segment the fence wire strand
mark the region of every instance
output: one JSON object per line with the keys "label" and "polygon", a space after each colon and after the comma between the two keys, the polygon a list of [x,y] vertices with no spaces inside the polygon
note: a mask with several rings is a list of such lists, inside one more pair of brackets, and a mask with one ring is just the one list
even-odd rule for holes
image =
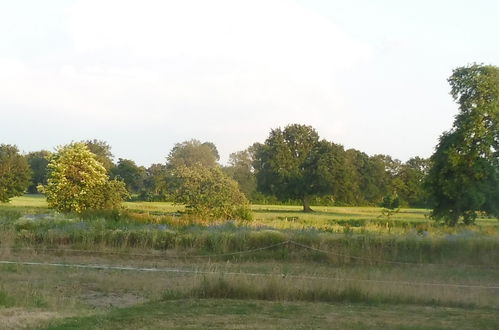
{"label": "fence wire strand", "polygon": [[486,265],[454,264],[440,263],[442,264],[430,263],[414,262],[387,260],[344,254],[328,250],[317,248],[291,240],[281,242],[262,247],[240,251],[214,254],[198,255],[173,255],[149,253],[135,253],[116,251],[88,250],[80,249],[65,249],[45,248],[39,249],[31,247],[0,247],[0,250],[18,251],[51,252],[74,253],[96,254],[109,255],[119,255],[135,257],[145,257],[171,259],[196,259],[225,257],[249,254],[257,252],[271,249],[282,246],[293,246],[342,258],[366,261],[370,263],[391,264],[411,266],[431,266],[454,267],[466,267],[487,269],[494,270],[499,269],[498,267]]}
{"label": "fence wire strand", "polygon": [[189,269],[167,268],[150,268],[144,267],[122,266],[87,264],[52,263],[38,262],[26,262],[0,260],[0,264],[20,265],[29,266],[37,266],[60,267],[86,269],[108,270],[131,271],[151,272],[172,273],[176,273],[196,275],[227,275],[240,276],[263,277],[275,277],[304,279],[343,281],[356,282],[379,283],[390,284],[441,287],[463,288],[493,290],[499,290],[499,286],[473,285],[445,283],[415,282],[405,281],[381,280],[365,279],[345,278],[309,275],[280,274],[260,273],[234,272],[212,271],[195,270]]}

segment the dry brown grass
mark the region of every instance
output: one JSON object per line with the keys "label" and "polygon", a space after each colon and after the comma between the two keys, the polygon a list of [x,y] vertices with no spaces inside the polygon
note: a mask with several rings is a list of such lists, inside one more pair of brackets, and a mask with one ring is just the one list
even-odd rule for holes
{"label": "dry brown grass", "polygon": [[[277,300],[328,300],[327,296],[353,287],[364,293],[370,302],[403,302],[419,304],[436,304],[446,306],[469,305],[499,308],[499,290],[474,287],[464,288],[444,285],[461,284],[475,286],[497,286],[497,269],[476,269],[435,266],[382,266],[378,267],[358,266],[333,267],[325,263],[303,262],[246,262],[240,263],[205,261],[201,262],[179,259],[133,258],[125,256],[40,254],[32,251],[10,255],[12,260],[36,261],[50,263],[127,266],[153,268],[176,269],[187,273],[84,269],[66,267],[7,265],[0,265],[1,284],[4,290],[17,299],[18,305],[29,306],[33,297],[38,297],[38,302],[31,303],[54,308],[84,308],[124,306],[160,298],[166,290],[182,296],[189,296],[191,291],[208,277],[213,281],[222,278],[239,291],[250,290],[256,291],[275,290]],[[439,283],[445,286],[431,286],[417,283]],[[250,293],[247,298],[256,298]],[[236,296],[227,298],[240,298]]]}
{"label": "dry brown grass", "polygon": [[38,309],[31,309],[15,307],[16,308],[10,308],[0,309],[0,321],[1,325],[0,328],[5,330],[22,329],[32,327],[44,321],[58,319],[71,316],[73,315],[69,313],[63,313],[52,311],[42,311]]}

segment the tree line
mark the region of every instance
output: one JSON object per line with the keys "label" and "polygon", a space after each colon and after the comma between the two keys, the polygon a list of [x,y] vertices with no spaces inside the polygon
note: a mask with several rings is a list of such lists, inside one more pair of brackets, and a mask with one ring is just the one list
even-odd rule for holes
{"label": "tree line", "polygon": [[[169,186],[173,185],[174,177],[172,173],[182,167],[191,168],[196,165],[206,168],[218,168],[227,176],[237,182],[240,189],[249,200],[255,203],[295,203],[310,202],[316,205],[379,205],[387,195],[397,195],[401,206],[420,207],[427,206],[427,195],[423,188],[423,183],[428,171],[429,160],[418,157],[412,158],[405,163],[386,155],[369,156],[365,153],[354,149],[345,150],[342,146],[325,140],[320,140],[317,132],[310,126],[294,124],[286,127],[272,130],[268,139],[263,143],[255,143],[247,149],[230,154],[228,165],[222,166],[219,162],[219,155],[216,147],[213,143],[194,140],[177,143],[167,157],[165,163],[152,165],[147,167],[137,165],[133,160],[120,158],[114,163],[110,145],[104,141],[90,140],[80,142],[90,150],[106,170],[110,178],[123,181],[131,199],[151,201],[170,201],[172,196]],[[23,157],[27,164],[17,168],[16,176],[19,181],[19,191],[24,192],[23,188],[28,181],[27,192],[37,194],[39,185],[46,185],[49,173],[49,161],[56,153],[43,150],[19,156],[16,162],[21,163]],[[10,149],[10,153],[18,153],[16,146],[2,145],[1,150]]]}
{"label": "tree line", "polygon": [[[62,147],[54,153],[44,150],[21,155],[14,145],[0,145],[0,201],[8,201],[10,197],[27,192],[35,193],[41,190],[50,196],[50,189],[58,190],[53,185],[58,166],[63,168],[61,180],[65,182],[69,173],[81,171],[84,164],[61,165],[56,160],[73,151],[73,158],[88,163],[88,169],[110,180],[95,196],[117,196],[150,201],[171,201],[186,204],[193,212],[209,214],[215,217],[230,217],[249,218],[247,205],[249,201],[256,203],[300,203],[306,212],[312,211],[311,205],[380,205],[393,208],[401,206],[433,209],[432,216],[455,225],[461,217],[465,223],[473,223],[480,212],[499,217],[499,67],[472,64],[455,70],[449,80],[452,96],[460,108],[451,130],[441,136],[433,156],[429,159],[414,157],[404,163],[387,155],[370,155],[355,149],[346,149],[341,145],[322,139],[313,127],[299,124],[272,129],[264,143],[255,143],[246,149],[230,155],[228,165],[222,166],[217,148],[213,143],[194,140],[177,143],[167,156],[165,162],[147,167],[137,165],[133,160],[119,158],[115,163],[110,145],[104,141],[88,140]],[[68,189],[68,194],[83,187]],[[90,166],[91,158],[98,164]],[[91,180],[81,177],[73,180]]]}

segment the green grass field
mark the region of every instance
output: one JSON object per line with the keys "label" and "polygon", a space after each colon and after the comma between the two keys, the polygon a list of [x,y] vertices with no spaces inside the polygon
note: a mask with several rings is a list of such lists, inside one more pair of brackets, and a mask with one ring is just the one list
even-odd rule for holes
{"label": "green grass field", "polygon": [[254,221],[212,223],[184,215],[182,206],[165,203],[126,203],[127,211],[122,214],[102,213],[87,214],[84,218],[56,213],[48,209],[45,200],[38,196],[24,196],[0,206],[0,262],[0,328],[73,329],[241,328],[245,329],[268,328],[307,329],[311,328],[464,329],[496,329],[499,322],[499,222],[494,219],[479,219],[476,226],[451,228],[437,224],[427,218],[428,210],[404,209],[389,218],[383,217],[378,207],[315,207],[316,212],[304,215],[298,206],[253,205]]}

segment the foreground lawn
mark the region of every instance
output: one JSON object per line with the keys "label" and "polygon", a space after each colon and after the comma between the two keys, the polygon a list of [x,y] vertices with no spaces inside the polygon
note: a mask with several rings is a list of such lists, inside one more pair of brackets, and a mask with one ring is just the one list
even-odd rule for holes
{"label": "foreground lawn", "polygon": [[[203,329],[208,328],[273,329],[326,329],[343,328],[364,329],[369,328],[406,329],[494,329],[499,322],[499,291],[494,289],[414,286],[398,285],[396,281],[454,283],[488,286],[497,286],[497,270],[435,267],[332,267],[326,263],[302,262],[293,263],[273,262],[217,263],[186,262],[160,259],[147,261],[138,257],[43,254],[37,253],[11,253],[2,257],[7,259],[96,265],[131,265],[148,267],[211,270],[218,274],[208,275],[72,268],[5,264],[0,266],[0,329],[153,329],[170,328]],[[327,280],[327,278],[348,278],[389,280],[385,283]],[[233,272],[264,272],[276,275],[259,277],[229,275]],[[294,278],[284,273],[301,274],[305,278]],[[321,279],[307,277],[321,274]]]}
{"label": "foreground lawn", "polygon": [[384,305],[374,306],[359,304],[297,303],[210,299],[184,299],[150,303],[122,309],[116,309],[106,313],[84,317],[72,317],[51,322],[37,329],[197,329],[364,329],[382,328],[387,329],[495,329],[499,323],[499,317],[496,310],[479,309],[467,310],[456,308],[439,308],[429,307]]}

